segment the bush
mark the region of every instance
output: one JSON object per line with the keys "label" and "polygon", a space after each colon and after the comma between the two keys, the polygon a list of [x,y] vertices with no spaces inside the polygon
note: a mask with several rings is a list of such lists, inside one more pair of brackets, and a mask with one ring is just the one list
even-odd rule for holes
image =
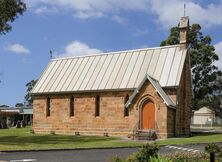
{"label": "bush", "polygon": [[[125,159],[120,159],[119,157],[115,157],[110,161],[115,162],[150,162],[151,158],[154,160],[158,159],[158,154],[157,154],[159,150],[159,146],[156,144],[150,144],[148,143],[142,147],[139,152],[136,153],[131,155],[126,159],[124,160]],[[157,161],[152,161],[155,162]],[[163,162],[165,162],[164,160]]]}
{"label": "bush", "polygon": [[205,151],[209,153],[220,153],[221,152],[221,148],[215,144],[213,143],[208,144],[205,148]]}
{"label": "bush", "polygon": [[165,157],[157,156],[159,157],[151,157],[149,162],[172,162],[169,158]]}
{"label": "bush", "polygon": [[201,152],[196,153],[188,152],[178,152],[171,154],[163,156],[166,158],[170,161],[175,162],[204,162],[209,161],[209,155],[205,153]]}
{"label": "bush", "polygon": [[111,160],[111,162],[123,162],[126,161],[118,157],[113,157]]}
{"label": "bush", "polygon": [[158,156],[159,147],[156,143],[152,144],[147,143],[147,144],[143,146],[141,150],[137,153],[135,157],[137,162],[147,162],[149,161],[151,157],[153,157],[157,158]]}
{"label": "bush", "polygon": [[205,151],[210,154],[210,161],[215,161],[216,157],[219,161],[222,161],[221,156],[222,158],[222,148],[217,145],[213,143],[208,144],[205,148]]}
{"label": "bush", "polygon": [[[194,152],[178,152],[171,154],[164,155],[162,156],[158,156],[159,147],[155,144],[147,144],[141,148],[140,151],[131,155],[126,159],[121,159],[118,157],[113,158],[111,162],[209,162],[209,155],[208,153],[200,152],[192,153]],[[206,147],[209,152],[214,151],[214,152],[218,151],[218,147],[213,145],[210,145]],[[218,156],[217,159],[218,161],[222,161]]]}

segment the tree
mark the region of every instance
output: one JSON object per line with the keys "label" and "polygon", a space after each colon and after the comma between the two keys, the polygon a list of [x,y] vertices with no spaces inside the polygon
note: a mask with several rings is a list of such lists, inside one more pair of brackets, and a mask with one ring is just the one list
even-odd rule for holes
{"label": "tree", "polygon": [[0,34],[5,34],[11,30],[12,28],[12,27],[10,23],[14,21],[18,16],[18,15],[22,15],[25,10],[26,10],[26,7],[25,3],[20,0],[0,0]]}
{"label": "tree", "polygon": [[[222,73],[213,63],[219,59],[218,55],[215,53],[215,49],[211,44],[211,37],[208,35],[204,36],[201,31],[201,26],[198,24],[193,24],[193,25],[189,27],[188,36],[188,45],[190,48],[190,55],[191,67],[193,86],[194,97],[192,101],[192,107],[197,109],[203,106],[209,106],[213,96],[217,96],[221,90],[222,84],[218,78],[222,75]],[[172,27],[170,31],[170,34],[167,39],[161,42],[161,46],[179,44],[179,27]]]}
{"label": "tree", "polygon": [[24,97],[28,105],[32,105],[33,101],[29,93],[30,93],[37,81],[38,80],[32,80],[26,84],[27,89],[27,93],[25,97]]}
{"label": "tree", "polygon": [[0,107],[10,107],[7,105],[0,105]]}
{"label": "tree", "polygon": [[16,102],[15,107],[21,107],[25,105],[22,103],[17,103]]}

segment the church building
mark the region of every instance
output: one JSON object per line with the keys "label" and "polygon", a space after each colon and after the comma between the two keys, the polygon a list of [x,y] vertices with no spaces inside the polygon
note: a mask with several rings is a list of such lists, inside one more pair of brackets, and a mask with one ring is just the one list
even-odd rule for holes
{"label": "church building", "polygon": [[187,44],[187,37],[189,25],[188,17],[182,17],[180,21],[180,43],[176,45],[113,52],[84,56],[77,56],[62,58],[51,59],[49,63],[36,84],[31,93],[33,98],[33,129],[35,133],[48,133],[52,132],[60,134],[99,135],[120,136],[129,136],[136,133],[143,132],[154,131],[158,138],[165,138],[183,135],[189,135],[190,131],[191,102],[192,92],[192,88],[189,51]]}

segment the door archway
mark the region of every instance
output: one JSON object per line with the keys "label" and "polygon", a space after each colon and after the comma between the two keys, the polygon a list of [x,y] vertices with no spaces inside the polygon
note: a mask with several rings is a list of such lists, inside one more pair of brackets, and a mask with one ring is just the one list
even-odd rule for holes
{"label": "door archway", "polygon": [[150,129],[155,129],[155,106],[153,102],[149,100],[143,104],[141,112],[141,129],[147,130]]}

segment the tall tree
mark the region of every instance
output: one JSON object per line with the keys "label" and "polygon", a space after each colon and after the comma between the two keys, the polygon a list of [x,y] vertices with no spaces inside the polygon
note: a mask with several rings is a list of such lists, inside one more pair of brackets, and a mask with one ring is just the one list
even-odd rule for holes
{"label": "tall tree", "polygon": [[[211,37],[208,35],[204,36],[202,32],[201,31],[201,26],[198,24],[193,24],[193,25],[189,27],[188,36],[188,42],[190,50],[191,69],[192,75],[193,86],[194,98],[192,101],[192,106],[197,109],[198,108],[202,106],[209,106],[212,99],[212,96],[217,95],[221,89],[221,83],[218,77],[222,75],[222,73],[213,63],[219,59],[218,55],[215,52],[215,48],[211,44]],[[179,44],[179,27],[172,27],[170,31],[170,34],[167,39],[161,42],[161,46]]]}
{"label": "tall tree", "polygon": [[25,10],[26,10],[26,6],[25,3],[20,0],[0,0],[0,34],[5,34],[11,30],[12,29],[11,22],[12,22],[19,16],[17,15],[22,15]]}
{"label": "tall tree", "polygon": [[33,101],[30,95],[30,93],[37,81],[38,80],[32,80],[26,84],[27,89],[27,93],[25,97],[25,99],[28,105],[32,105]]}

